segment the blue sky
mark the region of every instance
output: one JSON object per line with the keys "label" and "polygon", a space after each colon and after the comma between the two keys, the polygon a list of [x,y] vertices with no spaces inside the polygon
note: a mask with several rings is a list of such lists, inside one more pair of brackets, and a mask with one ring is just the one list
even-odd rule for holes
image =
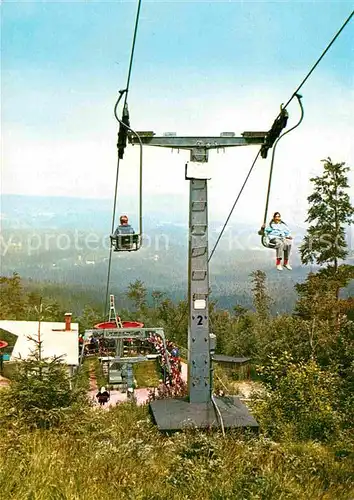
{"label": "blue sky", "polygon": [[[113,115],[113,108],[118,90],[125,87],[137,2],[18,2],[3,1],[2,6],[2,88],[2,193],[112,198],[116,164],[116,141],[117,125]],[[348,1],[307,2],[289,1],[192,2],[148,1],[143,0],[129,98],[131,125],[138,130],[175,131],[180,135],[219,135],[220,131],[269,130],[281,103],[286,102],[353,8],[353,3]],[[302,126],[278,145],[271,208],[288,214],[286,220],[303,220],[310,187],[308,178],[321,172],[321,159],[328,156],[354,167],[354,23],[353,18],[302,90],[306,116]],[[213,214],[221,217],[227,214],[257,151],[255,147],[229,149],[225,154],[210,153],[210,164],[213,174],[210,184],[210,207]],[[187,199],[188,187],[184,177],[184,165],[189,155],[145,147],[144,158],[144,195],[179,193]],[[259,160],[235,214],[235,219],[243,219],[245,212],[253,220],[262,219],[269,160]],[[136,194],[138,149],[129,147],[122,163],[120,185],[127,195]],[[299,114],[294,100],[289,107],[290,123],[294,123]]]}

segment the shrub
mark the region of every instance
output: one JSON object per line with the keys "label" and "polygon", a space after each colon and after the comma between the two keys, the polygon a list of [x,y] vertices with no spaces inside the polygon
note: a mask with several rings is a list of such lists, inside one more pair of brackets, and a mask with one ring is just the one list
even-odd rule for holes
{"label": "shrub", "polygon": [[304,362],[294,363],[290,355],[285,352],[282,358],[271,357],[268,365],[258,370],[267,390],[262,400],[254,400],[253,406],[256,417],[263,428],[273,436],[290,433],[294,438],[327,440],[336,436],[340,428],[341,418],[337,411],[339,379],[335,374],[321,369],[314,359]]}
{"label": "shrub", "polygon": [[0,421],[21,421],[31,426],[41,428],[48,428],[59,424],[67,413],[88,405],[88,401],[84,389],[73,387],[65,366],[60,358],[41,358],[41,344],[36,342],[37,346],[27,359],[19,361],[17,369],[9,387],[3,390],[0,395]]}

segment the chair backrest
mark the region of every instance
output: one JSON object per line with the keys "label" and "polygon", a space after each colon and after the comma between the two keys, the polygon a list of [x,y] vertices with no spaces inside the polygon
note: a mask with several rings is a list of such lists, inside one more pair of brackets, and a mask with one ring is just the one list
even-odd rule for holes
{"label": "chair backrest", "polygon": [[137,250],[139,247],[140,239],[140,235],[138,234],[132,234],[128,235],[119,235],[111,236],[111,243],[115,250],[116,251],[123,250]]}
{"label": "chair backrest", "polygon": [[139,234],[131,234],[129,235],[120,235],[116,236],[116,241],[117,239],[118,244],[126,245],[136,243],[138,243],[139,239]]}

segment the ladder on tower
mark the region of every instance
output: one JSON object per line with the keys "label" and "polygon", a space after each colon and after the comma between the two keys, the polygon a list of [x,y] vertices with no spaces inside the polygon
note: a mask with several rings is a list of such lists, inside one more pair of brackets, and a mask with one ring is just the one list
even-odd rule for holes
{"label": "ladder on tower", "polygon": [[115,322],[118,329],[119,328],[123,328],[122,321],[121,323],[121,319],[116,313],[115,306],[115,302],[114,295],[111,294],[110,297],[110,305],[109,318],[109,322]]}

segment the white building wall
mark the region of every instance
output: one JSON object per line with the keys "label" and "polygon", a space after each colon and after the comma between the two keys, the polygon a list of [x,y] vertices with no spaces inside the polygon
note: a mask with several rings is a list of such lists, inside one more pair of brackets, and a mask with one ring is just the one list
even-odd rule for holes
{"label": "white building wall", "polygon": [[[78,323],[71,323],[71,330],[65,330],[65,322],[40,322],[40,338],[42,342],[42,356],[50,358],[62,356],[63,362],[69,365],[75,366],[78,365],[78,358],[79,354],[78,345],[78,331],[79,327]],[[11,356],[11,361],[15,361],[19,358],[26,359],[35,348],[35,344],[32,339],[38,340],[38,330],[39,326],[38,321],[13,321],[1,320],[0,327],[18,337]]]}

